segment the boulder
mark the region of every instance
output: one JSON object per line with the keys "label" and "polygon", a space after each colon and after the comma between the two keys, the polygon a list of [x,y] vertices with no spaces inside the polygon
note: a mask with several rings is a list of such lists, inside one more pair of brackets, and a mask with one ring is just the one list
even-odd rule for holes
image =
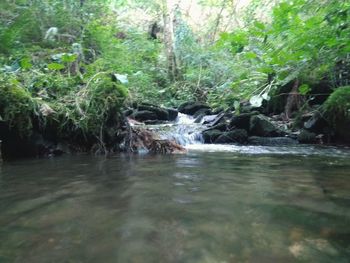
{"label": "boulder", "polygon": [[213,114],[217,115],[224,112],[224,108],[215,108],[217,109],[213,110]]}
{"label": "boulder", "polygon": [[317,135],[314,133],[304,129],[303,128],[300,132],[300,134],[298,136],[298,140],[300,143],[307,144],[313,144],[317,142]]}
{"label": "boulder", "polygon": [[157,114],[151,111],[145,110],[143,111],[136,111],[131,115],[131,119],[132,118],[138,121],[145,122],[143,121],[153,120],[157,120],[158,118]]}
{"label": "boulder", "polygon": [[193,115],[198,111],[202,109],[209,109],[211,108],[207,105],[203,103],[199,102],[187,102],[179,106],[178,111],[185,114],[192,115]]}
{"label": "boulder", "polygon": [[204,116],[202,120],[204,125],[209,124],[214,122],[218,116],[219,115],[206,115],[208,116]]}
{"label": "boulder", "polygon": [[304,123],[304,128],[307,130],[318,134],[319,133],[323,133],[325,128],[328,126],[327,121],[323,118],[319,112],[316,112],[311,118]]}
{"label": "boulder", "polygon": [[245,113],[235,116],[232,117],[229,125],[230,129],[244,129],[247,131],[251,130],[250,129],[250,123],[251,117],[256,115],[259,113],[257,112],[253,112],[251,113]]}
{"label": "boulder", "polygon": [[214,142],[220,144],[234,143],[238,143],[243,144],[247,142],[248,136],[247,131],[243,129],[236,129],[236,130],[225,132],[218,137]]}
{"label": "boulder", "polygon": [[195,118],[201,116],[213,115],[212,114],[212,112],[210,108],[202,108],[198,110],[192,115],[195,117]]}
{"label": "boulder", "polygon": [[176,109],[170,108],[166,108],[166,109],[168,112],[168,116],[169,116],[168,120],[171,121],[177,120],[176,119],[178,116],[178,111]]}
{"label": "boulder", "polygon": [[126,117],[127,117],[133,114],[134,111],[131,109],[127,109],[123,111],[123,115]]}
{"label": "boulder", "polygon": [[[229,118],[226,113],[222,112],[217,115],[212,115],[216,117],[209,120],[210,119],[208,119],[203,122],[203,124],[205,124],[209,126],[213,127],[219,124],[225,123],[226,125],[227,119],[228,118]],[[232,117],[231,115],[230,117]]]}
{"label": "boulder", "polygon": [[[153,112],[156,116],[157,121],[158,120],[162,120],[165,121],[169,120],[169,113],[166,109],[159,107],[151,105],[142,105],[138,106],[138,111],[142,112],[143,111]],[[154,120],[152,119],[147,119],[150,120]]]}
{"label": "boulder", "polygon": [[221,131],[228,131],[228,127],[226,123],[220,123],[212,127],[211,128],[211,129],[215,129]]}
{"label": "boulder", "polygon": [[279,146],[290,145],[294,145],[298,144],[298,141],[294,139],[286,137],[263,137],[253,136],[248,138],[248,143],[251,145],[271,146]]}
{"label": "boulder", "polygon": [[219,130],[215,129],[209,129],[211,130],[207,130],[202,133],[203,138],[205,143],[214,143],[214,142],[219,136],[223,134],[223,132]]}
{"label": "boulder", "polygon": [[264,116],[262,115],[255,115],[257,116],[252,116],[250,120],[250,127],[249,131],[250,135],[264,137],[277,137],[282,136],[284,135],[282,131],[277,128],[273,123]]}

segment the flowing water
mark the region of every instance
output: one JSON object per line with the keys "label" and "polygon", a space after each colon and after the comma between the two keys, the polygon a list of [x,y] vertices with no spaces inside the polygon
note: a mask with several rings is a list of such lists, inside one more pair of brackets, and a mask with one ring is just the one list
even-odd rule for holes
{"label": "flowing water", "polygon": [[160,139],[165,139],[174,141],[179,144],[184,146],[202,144],[204,143],[204,141],[201,134],[207,127],[200,122],[196,123],[196,119],[188,115],[183,114],[179,113],[179,115],[176,121],[168,123],[155,125],[148,125],[147,128],[152,131],[158,134],[162,138]]}
{"label": "flowing water", "polygon": [[88,156],[65,157],[52,159],[29,160],[4,163],[0,166],[0,262],[38,263],[45,262],[104,262],[139,263],[158,262],[221,262],[283,262],[350,262],[350,153],[348,149],[305,147],[283,148],[191,145],[188,154],[168,156],[136,155],[118,155],[107,159]]}

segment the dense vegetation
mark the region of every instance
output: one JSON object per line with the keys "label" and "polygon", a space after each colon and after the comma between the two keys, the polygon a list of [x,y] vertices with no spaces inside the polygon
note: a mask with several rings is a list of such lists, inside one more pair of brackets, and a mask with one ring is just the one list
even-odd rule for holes
{"label": "dense vegetation", "polygon": [[246,6],[238,6],[239,1],[198,1],[196,8],[207,13],[195,24],[189,8],[187,12],[181,2],[161,0],[144,1],[56,0],[11,1],[5,0],[0,2],[0,120],[22,136],[30,136],[33,130],[54,131],[56,137],[82,141],[91,138],[104,147],[104,137],[108,128],[119,129],[123,107],[141,101],[176,107],[184,101],[195,100],[205,102],[216,108],[239,110],[243,102],[248,101],[255,107],[266,106],[276,113],[283,112],[289,119],[293,111],[309,110],[312,104],[321,105],[330,93],[335,92],[319,110],[326,113],[332,123],[349,119],[349,91],[345,86],[349,85],[350,45],[350,2],[345,0],[250,1]]}

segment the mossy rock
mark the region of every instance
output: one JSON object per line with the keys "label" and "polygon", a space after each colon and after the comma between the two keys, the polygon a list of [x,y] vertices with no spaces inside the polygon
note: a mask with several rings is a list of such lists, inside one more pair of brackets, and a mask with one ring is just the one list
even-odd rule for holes
{"label": "mossy rock", "polygon": [[332,94],[331,94],[327,100],[323,105],[325,113],[325,118],[329,121],[330,125],[334,128],[337,139],[346,142],[350,142],[350,86],[338,87]]}
{"label": "mossy rock", "polygon": [[298,134],[298,141],[303,144],[312,144],[316,143],[317,139],[316,138],[316,134],[310,131],[303,129],[300,132],[299,136]]}

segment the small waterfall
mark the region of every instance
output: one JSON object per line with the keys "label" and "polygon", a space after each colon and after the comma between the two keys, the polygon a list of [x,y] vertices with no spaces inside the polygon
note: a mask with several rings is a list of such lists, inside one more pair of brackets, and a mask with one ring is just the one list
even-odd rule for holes
{"label": "small waterfall", "polygon": [[204,142],[202,135],[202,131],[206,129],[206,126],[201,123],[195,123],[195,119],[191,116],[179,113],[177,120],[175,122],[171,123],[155,125],[147,125],[148,129],[153,131],[159,135],[163,139],[171,140],[183,146],[198,144],[203,144]]}

